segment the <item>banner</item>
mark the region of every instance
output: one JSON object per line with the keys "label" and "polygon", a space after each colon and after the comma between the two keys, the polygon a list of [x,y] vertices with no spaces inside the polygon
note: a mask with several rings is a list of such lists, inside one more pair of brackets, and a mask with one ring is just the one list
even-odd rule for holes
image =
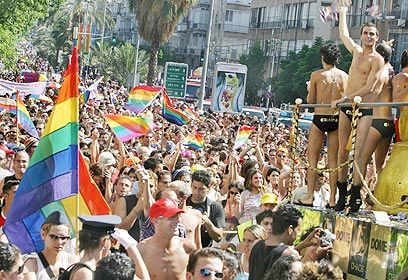
{"label": "banner", "polygon": [[217,63],[215,69],[214,82],[213,86],[212,101],[212,108],[214,111],[229,112],[242,112],[244,103],[246,82],[247,70],[247,66],[239,64]]}
{"label": "banner", "polygon": [[392,229],[392,230],[388,256],[387,275],[386,280],[396,279],[400,272],[407,268],[408,268],[408,232],[395,228]]}
{"label": "banner", "polygon": [[46,87],[46,82],[21,83],[18,83],[0,79],[0,96],[4,96],[5,94],[13,92],[17,90],[21,93],[20,94],[24,96],[29,95],[43,95],[45,91]]}
{"label": "banner", "polygon": [[348,271],[349,255],[351,241],[353,228],[353,220],[342,216],[337,216],[336,221],[335,231],[336,239],[333,243],[333,264],[339,266],[342,271],[344,272]]}
{"label": "banner", "polygon": [[354,222],[352,234],[352,241],[350,249],[348,268],[348,275],[353,275],[358,277],[362,279],[366,279],[366,272],[368,252],[370,235],[370,229],[371,223],[364,221],[355,220]]}
{"label": "banner", "polygon": [[367,272],[366,276],[368,280],[382,279],[386,279],[386,274],[390,243],[391,235],[391,227],[387,227],[382,225],[374,224],[371,225],[370,240],[368,255]]}

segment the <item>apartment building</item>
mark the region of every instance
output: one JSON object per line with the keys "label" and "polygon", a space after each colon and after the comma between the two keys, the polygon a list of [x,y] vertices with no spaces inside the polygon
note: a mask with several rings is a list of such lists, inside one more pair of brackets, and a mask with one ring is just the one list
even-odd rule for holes
{"label": "apartment building", "polygon": [[107,31],[105,36],[110,35],[115,36],[119,40],[124,42],[128,42],[134,45],[137,43],[137,22],[134,14],[130,11],[129,2],[128,0],[116,0],[109,4],[112,12],[112,16],[115,23],[114,27],[110,30]]}
{"label": "apartment building", "polygon": [[[325,40],[330,40],[339,43],[338,21],[323,22],[320,18],[320,10],[326,6],[334,6],[332,0],[253,0],[251,7],[251,17],[249,33],[250,42],[261,41],[265,52],[270,58],[268,69],[266,76],[271,76],[277,73],[281,59],[285,59],[289,51],[300,51],[303,45],[311,45],[316,37],[321,37]],[[351,37],[358,42],[360,37],[360,29],[363,24],[367,22],[372,21],[376,23],[379,29],[380,35],[380,40],[384,40],[394,38],[396,43],[395,46],[396,51],[394,57],[394,61],[399,59],[402,50],[408,48],[408,31],[407,27],[408,13],[408,0],[380,0],[376,3],[372,0],[354,0],[352,5],[349,9],[347,20]],[[379,13],[374,17],[368,12],[368,8],[374,5],[378,5],[379,9]]]}
{"label": "apartment building", "polygon": [[[242,53],[246,53],[248,42],[248,37],[250,14],[250,0],[216,0],[213,8],[214,12],[212,30],[210,49],[210,65],[219,61],[237,61]],[[196,5],[191,8],[188,13],[182,20],[178,26],[177,31],[170,40],[168,46],[182,56],[185,63],[189,64],[191,69],[201,66],[203,58],[207,37],[207,31],[210,12],[210,0],[200,0]]]}

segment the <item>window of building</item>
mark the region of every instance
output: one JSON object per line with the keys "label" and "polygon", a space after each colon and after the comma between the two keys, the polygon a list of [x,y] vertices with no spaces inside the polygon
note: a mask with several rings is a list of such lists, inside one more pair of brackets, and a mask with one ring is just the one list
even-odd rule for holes
{"label": "window of building", "polygon": [[231,10],[226,10],[225,19],[225,21],[230,22],[234,21],[233,20],[233,11]]}

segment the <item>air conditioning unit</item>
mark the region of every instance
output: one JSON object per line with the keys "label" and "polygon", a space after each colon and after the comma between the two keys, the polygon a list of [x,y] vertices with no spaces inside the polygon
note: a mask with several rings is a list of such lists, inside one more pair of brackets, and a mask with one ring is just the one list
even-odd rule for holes
{"label": "air conditioning unit", "polygon": [[307,27],[307,21],[302,21],[301,23],[301,27],[302,29],[306,29]]}
{"label": "air conditioning unit", "polygon": [[402,19],[397,19],[397,21],[396,25],[400,27],[405,27],[406,25],[406,20]]}

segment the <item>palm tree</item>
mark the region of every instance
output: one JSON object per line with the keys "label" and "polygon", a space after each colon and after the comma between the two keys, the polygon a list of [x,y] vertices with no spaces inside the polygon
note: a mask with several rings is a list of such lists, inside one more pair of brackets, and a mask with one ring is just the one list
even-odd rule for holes
{"label": "palm tree", "polygon": [[164,43],[168,41],[178,24],[181,17],[185,15],[190,7],[196,3],[196,0],[129,0],[130,7],[135,12],[138,23],[139,33],[142,38],[151,42],[151,51],[149,63],[149,70],[147,80],[147,84],[152,85],[156,78],[156,72],[157,68],[160,43]]}

